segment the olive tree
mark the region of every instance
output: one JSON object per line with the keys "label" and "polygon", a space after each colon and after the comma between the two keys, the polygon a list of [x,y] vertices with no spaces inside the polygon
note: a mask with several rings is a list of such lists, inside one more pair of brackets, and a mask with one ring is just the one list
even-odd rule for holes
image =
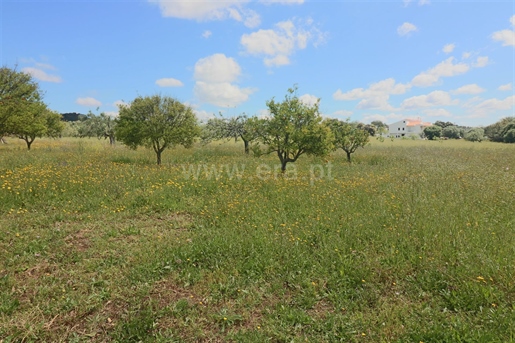
{"label": "olive tree", "polygon": [[442,127],[438,125],[433,125],[425,128],[424,128],[423,132],[425,136],[426,136],[428,140],[434,140],[440,137],[442,132]]}
{"label": "olive tree", "polygon": [[349,122],[350,121],[341,121],[337,119],[328,119],[324,122],[332,131],[334,138],[333,142],[335,149],[340,148],[346,152],[347,160],[350,164],[351,160],[351,155],[360,147],[364,147],[369,141],[370,136],[369,131],[362,127]]}
{"label": "olive tree", "polygon": [[[257,143],[253,148],[254,152],[259,155],[264,154],[276,153],[281,163],[281,170],[284,174],[288,162],[296,162],[299,157],[304,154],[310,155],[321,156],[328,154],[332,149],[332,135],[330,129],[326,126],[322,124],[322,118],[319,112],[319,101],[312,105],[306,104],[299,99],[296,93],[297,87],[289,89],[284,101],[278,102],[273,98],[266,103],[270,113],[269,117],[260,119],[255,117],[250,119],[249,125],[255,135]],[[264,146],[263,150],[260,145]]]}
{"label": "olive tree", "polygon": [[110,145],[115,145],[115,130],[116,122],[111,116],[107,115],[103,112],[96,116],[90,111],[85,118],[81,118],[78,125],[77,130],[77,135],[82,138],[85,137],[95,137],[99,139],[109,139]]}
{"label": "olive tree", "polygon": [[115,134],[117,139],[131,148],[135,149],[140,146],[144,146],[153,149],[156,154],[157,164],[160,165],[162,152],[167,148],[179,145],[186,147],[191,147],[195,138],[199,133],[199,129],[195,115],[190,107],[183,104],[177,100],[167,96],[155,95],[145,97],[139,96],[127,105],[121,105],[115,130]]}
{"label": "olive tree", "polygon": [[249,118],[244,114],[236,117],[228,118],[221,117],[221,116],[209,119],[203,129],[202,137],[202,141],[206,144],[213,140],[234,139],[235,143],[240,138],[244,144],[244,150],[246,154],[249,154],[250,148],[250,142],[255,138],[252,130],[249,126]]}
{"label": "olive tree", "polygon": [[465,140],[475,142],[481,142],[484,138],[484,130],[481,128],[474,128],[465,133],[464,138]]}
{"label": "olive tree", "polygon": [[44,136],[57,137],[64,128],[64,124],[61,121],[61,115],[48,109],[46,105],[42,100],[42,94],[37,83],[33,79],[31,75],[11,69],[3,66],[0,70],[0,136],[7,134],[13,135],[25,141],[29,151],[35,138]]}

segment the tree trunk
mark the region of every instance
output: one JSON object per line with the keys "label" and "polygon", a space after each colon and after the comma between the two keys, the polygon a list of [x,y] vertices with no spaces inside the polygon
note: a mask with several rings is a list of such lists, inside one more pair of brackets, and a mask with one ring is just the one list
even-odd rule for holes
{"label": "tree trunk", "polygon": [[110,144],[111,146],[115,145],[115,137],[111,135],[109,137]]}
{"label": "tree trunk", "polygon": [[161,155],[162,151],[161,150],[157,150],[156,152],[157,158],[157,165],[161,165]]}
{"label": "tree trunk", "polygon": [[347,159],[348,162],[351,163],[351,153],[348,151],[346,151]]}
{"label": "tree trunk", "polygon": [[4,144],[8,144],[7,143],[4,138],[5,137],[0,137],[0,143]]}
{"label": "tree trunk", "polygon": [[249,154],[249,149],[250,151],[249,146],[249,141],[243,139],[245,148],[245,153],[248,154]]}
{"label": "tree trunk", "polygon": [[288,162],[288,160],[286,159],[283,161],[281,161],[281,170],[282,174],[285,174],[286,170],[286,166]]}

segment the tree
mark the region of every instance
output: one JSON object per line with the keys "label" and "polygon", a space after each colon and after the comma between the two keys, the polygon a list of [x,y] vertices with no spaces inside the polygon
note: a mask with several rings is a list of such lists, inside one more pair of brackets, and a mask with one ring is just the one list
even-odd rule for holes
{"label": "tree", "polygon": [[442,129],[450,126],[454,126],[456,125],[450,122],[437,121],[433,124],[436,126],[438,126],[442,128]]}
{"label": "tree", "polygon": [[[254,147],[254,152],[258,155],[265,154],[276,153],[281,163],[281,170],[284,174],[286,170],[287,163],[296,161],[302,154],[321,156],[328,154],[332,148],[332,135],[328,127],[322,124],[322,118],[319,112],[319,101],[312,105],[304,104],[298,97],[296,93],[297,87],[288,89],[287,94],[282,102],[276,102],[274,98],[266,102],[266,104],[270,112],[270,118],[259,119],[254,117],[249,120],[249,127],[255,132],[257,143]],[[265,147],[263,152],[258,144],[262,143]]]}
{"label": "tree", "polygon": [[105,139],[109,138],[110,145],[115,145],[115,131],[116,121],[111,117],[102,112],[99,116],[95,115],[90,111],[85,118],[79,119],[79,123],[77,132],[79,137],[96,137],[99,139],[103,138]]}
{"label": "tree", "polygon": [[456,126],[452,125],[453,126],[447,126],[443,128],[441,133],[442,137],[445,137],[451,139],[458,139],[462,137],[462,130]]}
{"label": "tree", "polygon": [[464,138],[465,140],[475,142],[481,142],[484,138],[484,130],[481,128],[474,128],[465,133]]}
{"label": "tree", "polygon": [[61,121],[61,115],[48,109],[46,105],[42,100],[42,96],[38,84],[34,81],[30,75],[3,66],[0,70],[0,136],[4,134],[9,134],[14,135],[26,142],[28,151],[31,149],[31,145],[36,137],[48,136],[56,138],[64,128],[64,124]]}
{"label": "tree", "polygon": [[440,137],[442,132],[442,127],[437,125],[433,125],[425,128],[424,128],[423,132],[427,139],[431,140],[435,140],[435,139]]}
{"label": "tree", "polygon": [[485,134],[491,141],[496,142],[503,142],[504,140],[504,135],[507,132],[503,132],[507,125],[514,123],[515,123],[515,117],[506,117],[504,118],[503,118],[497,122],[486,127],[485,128]]}
{"label": "tree", "polygon": [[340,148],[346,152],[348,162],[351,163],[351,155],[360,147],[364,147],[369,141],[370,136],[368,131],[356,125],[354,125],[348,121],[341,121],[337,119],[328,119],[324,122],[332,131],[334,138],[333,144],[336,149]]}
{"label": "tree", "polygon": [[255,138],[253,132],[249,126],[249,118],[244,114],[240,115],[240,116],[229,118],[218,117],[209,119],[203,130],[202,141],[206,144],[213,140],[234,139],[236,141],[241,138],[244,143],[245,154],[249,154],[250,148],[250,141]]}
{"label": "tree", "polygon": [[115,130],[116,138],[134,150],[139,146],[144,146],[153,149],[156,154],[157,160],[157,165],[161,165],[161,154],[166,148],[181,144],[185,147],[191,147],[195,138],[199,133],[199,129],[195,115],[191,108],[170,97],[158,95],[144,97],[140,96],[135,99],[128,105],[122,105],[119,107],[120,111]]}
{"label": "tree", "polygon": [[29,74],[17,71],[16,67],[13,69],[3,66],[5,67],[0,68],[0,137],[8,133],[7,125],[11,118],[16,116],[24,111],[27,106],[29,107],[36,103],[42,103],[42,95],[38,85]]}
{"label": "tree", "polygon": [[502,139],[503,137],[503,142],[508,143],[515,143],[515,122],[514,122],[507,124],[503,129],[501,133]]}

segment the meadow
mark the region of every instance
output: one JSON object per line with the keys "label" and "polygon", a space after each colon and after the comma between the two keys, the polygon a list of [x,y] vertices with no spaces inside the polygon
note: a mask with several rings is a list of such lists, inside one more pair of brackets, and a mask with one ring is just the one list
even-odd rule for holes
{"label": "meadow", "polygon": [[418,342],[515,342],[515,145],[485,142],[388,140],[359,149],[349,165],[342,150],[323,159],[302,156],[284,177],[277,172],[277,156],[254,157],[243,154],[243,143],[214,143],[164,151],[162,167],[155,165],[155,155],[147,149],[132,151],[119,144],[111,148],[107,142],[94,139],[37,139],[29,153],[21,141],[10,138],[8,145],[0,145],[0,342]]}

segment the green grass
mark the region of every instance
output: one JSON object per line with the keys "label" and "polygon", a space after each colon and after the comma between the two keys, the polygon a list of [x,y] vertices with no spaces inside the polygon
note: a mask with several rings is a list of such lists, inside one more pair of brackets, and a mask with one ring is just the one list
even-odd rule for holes
{"label": "green grass", "polygon": [[276,170],[277,160],[272,156],[257,158],[243,155],[243,144],[228,143],[165,151],[161,168],[154,164],[155,155],[147,150],[130,151],[121,145],[111,147],[104,141],[83,139],[37,140],[29,153],[21,143],[10,138],[9,145],[0,145],[0,341],[193,342],[515,342],[515,211],[515,146],[485,142],[386,140],[357,151],[352,165],[346,164],[343,152],[334,152],[327,160],[302,156],[284,178]]}

